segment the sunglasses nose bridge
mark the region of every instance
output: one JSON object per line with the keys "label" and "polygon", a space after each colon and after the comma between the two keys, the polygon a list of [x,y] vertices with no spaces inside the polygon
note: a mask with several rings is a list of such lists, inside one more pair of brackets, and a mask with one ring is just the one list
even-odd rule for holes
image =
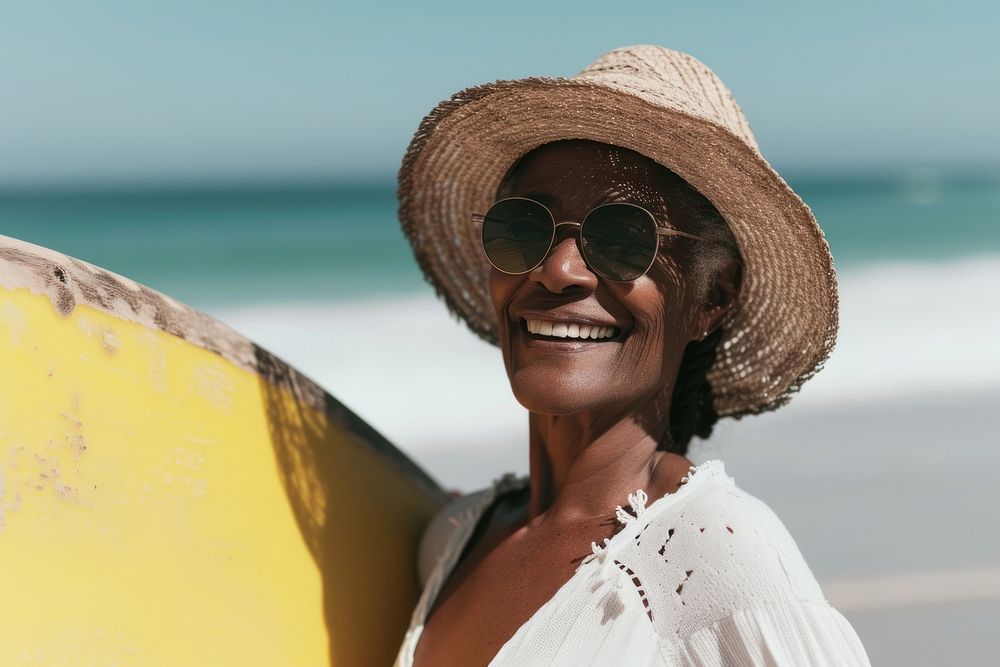
{"label": "sunglasses nose bridge", "polygon": [[[574,244],[582,260],[583,256],[582,248],[579,242],[579,235],[580,223],[573,221],[563,221],[554,223],[553,236],[551,246],[548,254],[542,261],[546,261],[550,255],[554,253],[561,244],[567,239],[574,239]],[[560,228],[565,226],[570,229],[562,232]]]}
{"label": "sunglasses nose bridge", "polygon": [[[588,273],[594,274],[584,255],[580,242],[579,231],[581,223],[574,221],[562,221],[555,223],[552,242],[548,252],[535,268],[546,272],[550,270],[549,264],[553,262],[553,257],[560,268],[561,272],[577,273],[582,270]],[[576,255],[571,258],[564,257],[564,253],[573,251],[563,247],[565,240],[570,240]],[[560,230],[561,226],[568,226],[575,231],[560,236]],[[570,264],[566,263],[566,259],[570,259]]]}
{"label": "sunglasses nose bridge", "polygon": [[[577,249],[580,253],[582,258],[582,248],[579,243],[580,229],[581,223],[573,221],[561,221],[554,224],[552,245],[550,249],[550,253],[554,251],[566,238],[572,238],[577,240]],[[561,232],[561,227],[569,227],[570,230]]]}

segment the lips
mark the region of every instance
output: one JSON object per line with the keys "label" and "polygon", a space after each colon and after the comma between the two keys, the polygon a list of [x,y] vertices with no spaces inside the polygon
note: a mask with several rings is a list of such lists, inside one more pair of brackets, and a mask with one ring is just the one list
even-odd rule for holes
{"label": "lips", "polygon": [[614,326],[601,326],[575,322],[565,322],[534,318],[524,318],[529,333],[546,337],[578,339],[583,340],[603,340],[612,338],[620,331]]}
{"label": "lips", "polygon": [[[629,330],[623,322],[619,322],[594,300],[570,302],[555,299],[549,294],[538,294],[526,297],[509,310],[512,338],[519,338],[523,346],[544,349],[569,351],[591,348],[621,341],[628,336]],[[591,303],[593,308],[583,308]]]}
{"label": "lips", "polygon": [[513,329],[516,333],[515,338],[519,338],[523,347],[545,350],[569,352],[604,347],[620,342],[625,337],[619,332],[612,337],[599,339],[560,337],[549,336],[530,332],[524,319]]}

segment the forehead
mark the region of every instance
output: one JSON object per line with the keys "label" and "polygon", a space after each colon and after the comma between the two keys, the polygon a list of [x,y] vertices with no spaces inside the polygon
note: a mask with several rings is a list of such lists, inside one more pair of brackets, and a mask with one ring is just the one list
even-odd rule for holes
{"label": "forehead", "polygon": [[662,207],[679,186],[679,179],[670,171],[649,158],[626,148],[584,140],[571,140],[546,144],[523,156],[509,175],[514,194],[525,196],[531,195],[567,215],[584,213],[591,207],[611,201],[627,201],[657,208]]}

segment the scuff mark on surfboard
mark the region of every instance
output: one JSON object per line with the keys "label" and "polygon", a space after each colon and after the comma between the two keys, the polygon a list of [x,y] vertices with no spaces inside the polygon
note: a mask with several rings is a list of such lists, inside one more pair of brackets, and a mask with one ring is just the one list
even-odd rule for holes
{"label": "scuff mark on surfboard", "polygon": [[179,448],[174,449],[174,458],[173,463],[179,466],[182,466],[195,471],[203,471],[207,462],[205,456],[200,452]]}
{"label": "scuff mark on surfboard", "polygon": [[8,329],[12,345],[19,346],[22,338],[27,329],[27,318],[24,312],[11,301],[5,301],[2,312],[3,316],[3,323]]}
{"label": "scuff mark on surfboard", "polygon": [[121,342],[113,330],[109,329],[105,329],[101,339],[102,345],[109,354],[112,354],[118,350],[121,346]]}
{"label": "scuff mark on surfboard", "polygon": [[87,444],[83,434],[75,434],[66,436],[67,441],[72,452],[78,457],[82,456],[87,451]]}
{"label": "scuff mark on surfboard", "polygon": [[[18,453],[24,449],[23,445],[15,445],[8,448],[6,456],[6,460],[0,469],[0,532],[4,531],[6,524],[6,517],[8,512],[16,512],[20,510],[22,502],[20,491],[10,480],[18,469],[17,460]],[[12,498],[8,500],[8,490],[12,494]]]}
{"label": "scuff mark on surfboard", "polygon": [[[21,508],[25,491],[29,497],[33,494],[50,491],[61,501],[69,502],[85,507],[95,507],[95,500],[83,492],[79,469],[74,465],[85,450],[83,436],[77,432],[82,425],[80,421],[64,413],[60,413],[75,433],[65,433],[63,445],[51,439],[40,449],[30,449],[21,443],[8,448],[6,460],[0,470],[0,529],[6,528],[6,515]],[[67,455],[74,457],[68,460]]]}
{"label": "scuff mark on surfboard", "polygon": [[228,414],[232,412],[234,395],[235,391],[231,381],[224,369],[203,365],[195,369],[194,377],[197,390],[200,396],[222,411]]}
{"label": "scuff mark on surfboard", "polygon": [[208,495],[209,485],[208,480],[200,476],[188,474],[189,471],[201,472],[201,470],[197,463],[193,466],[183,458],[175,459],[167,458],[164,462],[165,466],[162,470],[162,480],[166,487],[172,487],[176,491],[168,494],[172,501],[183,507],[188,506],[188,501],[202,498]]}
{"label": "scuff mark on surfboard", "polygon": [[81,421],[63,412],[59,414],[65,419],[75,426],[78,430],[82,425]]}
{"label": "scuff mark on surfboard", "polygon": [[78,328],[81,332],[98,340],[105,351],[113,355],[121,346],[121,342],[114,330],[95,323],[84,317],[79,317],[77,322]]}
{"label": "scuff mark on surfboard", "polygon": [[168,377],[167,370],[167,353],[157,335],[152,330],[143,329],[138,338],[141,350],[146,356],[148,367],[148,377],[151,385],[157,392],[162,394],[167,392]]}
{"label": "scuff mark on surfboard", "polygon": [[189,435],[184,437],[184,441],[187,442],[198,445],[218,445],[220,440],[216,439],[203,438]]}
{"label": "scuff mark on surfboard", "polygon": [[18,446],[12,446],[8,448],[6,460],[0,468],[0,533],[2,533],[6,525],[6,512],[18,509],[14,505],[20,506],[20,495],[15,492],[14,501],[7,501],[7,487],[8,489],[7,477],[16,469],[15,452]]}

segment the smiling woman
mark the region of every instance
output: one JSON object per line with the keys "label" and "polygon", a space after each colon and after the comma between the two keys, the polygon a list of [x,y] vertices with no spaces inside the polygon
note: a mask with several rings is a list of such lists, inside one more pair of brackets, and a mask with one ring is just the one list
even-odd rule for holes
{"label": "smiling woman", "polygon": [[[639,208],[662,233],[645,245],[630,237],[628,247],[649,250],[639,264],[647,275],[636,281],[602,281],[623,294],[620,304],[634,304],[637,312],[589,317],[583,312],[563,313],[568,326],[566,333],[551,323],[550,294],[566,291],[553,284],[565,274],[540,271],[531,272],[540,288],[521,298],[525,300],[539,299],[543,302],[536,312],[541,331],[531,332],[523,301],[514,306],[525,325],[517,330],[525,347],[546,349],[560,338],[573,336],[573,323],[605,325],[613,330],[613,339],[622,340],[640,326],[637,334],[662,338],[670,331],[673,357],[661,363],[661,374],[649,391],[656,394],[659,409],[670,406],[669,425],[659,443],[660,449],[684,454],[692,436],[708,438],[718,417],[712,405],[711,387],[705,375],[714,361],[722,332],[719,322],[732,307],[739,288],[742,262],[737,243],[723,217],[708,200],[667,168],[634,151],[593,141],[572,139],[546,143],[520,158],[505,176],[496,195],[501,200],[519,194],[545,202],[558,220],[585,220],[591,224],[594,212],[615,210],[609,202],[626,202]],[[686,312],[684,324],[702,333],[689,342],[673,323],[681,314],[662,312],[664,304],[690,308],[694,305],[713,310],[694,323]],[[630,218],[627,209],[624,216],[608,216],[608,231],[598,238],[580,236],[586,267],[575,267],[586,275],[594,262],[586,260],[587,240],[598,251]],[[627,371],[613,376],[634,379],[634,368],[649,368],[654,359],[638,359],[634,355],[617,358]],[[665,341],[635,339],[622,350],[664,349]],[[549,230],[549,236],[557,239],[551,253],[573,252],[572,243]],[[499,270],[491,274],[494,303],[504,298],[495,291],[508,281]],[[607,255],[622,257],[623,245],[610,247]],[[511,321],[501,311],[497,321]],[[519,390],[511,374],[515,396]],[[555,299],[556,306],[567,299]]]}
{"label": "smiling woman", "polygon": [[774,410],[820,367],[832,348],[837,322],[836,283],[828,247],[810,211],[761,157],[744,116],[720,80],[691,56],[653,45],[613,50],[572,79],[537,78],[488,84],[459,92],[425,117],[403,161],[399,189],[401,221],[428,281],[475,333],[499,346],[514,396],[529,412],[529,477],[503,475],[489,488],[458,498],[425,529],[419,568],[424,589],[396,661],[399,666],[448,664],[868,665],[867,655],[851,625],[825,599],[794,541],[771,508],[736,486],[719,459],[696,465],[686,456],[692,437],[708,437],[717,419]]}

